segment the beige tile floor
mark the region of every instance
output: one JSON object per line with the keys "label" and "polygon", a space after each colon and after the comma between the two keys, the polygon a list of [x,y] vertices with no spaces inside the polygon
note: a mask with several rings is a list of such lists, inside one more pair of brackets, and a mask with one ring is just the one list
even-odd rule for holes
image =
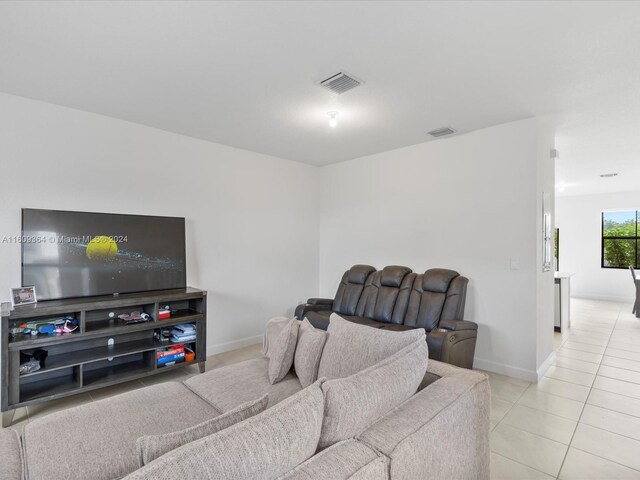
{"label": "beige tile floor", "polygon": [[540,382],[534,384],[489,372],[492,391],[491,430],[491,479],[497,480],[544,479],[589,480],[640,479],[640,320],[631,314],[631,304],[573,299],[571,305],[572,326],[564,337],[555,334],[556,361]]}
{"label": "beige tile floor", "polygon": [[[557,359],[544,378],[536,384],[497,374],[489,373],[492,390],[491,430],[491,480],[563,479],[568,480],[589,480],[640,479],[640,320],[632,316],[630,304],[573,299],[571,307],[572,327],[563,339],[558,333],[554,339]],[[196,367],[188,367],[141,380],[18,410],[12,428],[20,429],[31,420],[49,413],[154,383],[173,380],[182,380],[198,373]],[[207,370],[260,356],[260,345],[254,345],[207,358]]]}

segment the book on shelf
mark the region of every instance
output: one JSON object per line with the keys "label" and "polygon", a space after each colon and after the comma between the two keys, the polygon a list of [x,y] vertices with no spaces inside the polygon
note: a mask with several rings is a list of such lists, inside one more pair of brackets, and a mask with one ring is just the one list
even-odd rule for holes
{"label": "book on shelf", "polygon": [[156,350],[156,358],[160,358],[177,354],[178,353],[184,353],[185,349],[183,344],[177,344],[166,348]]}
{"label": "book on shelf", "polygon": [[176,363],[180,361],[184,361],[185,354],[184,351],[179,353],[158,358],[157,359],[157,365],[160,366],[174,362]]}

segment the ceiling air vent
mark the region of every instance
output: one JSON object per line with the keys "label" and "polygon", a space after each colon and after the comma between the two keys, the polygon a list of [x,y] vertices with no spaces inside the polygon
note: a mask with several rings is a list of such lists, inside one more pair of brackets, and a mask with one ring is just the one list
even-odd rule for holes
{"label": "ceiling air vent", "polygon": [[441,127],[443,128],[436,129],[429,132],[427,133],[430,135],[437,138],[440,137],[451,135],[457,132],[453,129],[449,127]]}
{"label": "ceiling air vent", "polygon": [[603,174],[598,175],[602,178],[609,178],[614,177],[618,175],[618,173],[607,173]]}
{"label": "ceiling air vent", "polygon": [[319,82],[318,84],[323,87],[337,94],[341,94],[346,92],[360,85],[363,81],[358,80],[349,74],[344,72],[340,72],[326,79]]}

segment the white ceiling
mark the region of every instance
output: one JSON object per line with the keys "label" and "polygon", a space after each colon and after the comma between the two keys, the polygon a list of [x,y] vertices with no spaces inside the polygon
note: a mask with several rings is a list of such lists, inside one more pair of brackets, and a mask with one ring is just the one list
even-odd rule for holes
{"label": "white ceiling", "polygon": [[[563,194],[640,189],[640,2],[153,2],[4,2],[0,2],[0,91],[115,117],[207,140],[316,165],[323,165],[430,140],[426,131],[449,124],[462,133],[531,116],[547,119],[555,126],[561,158],[558,163],[558,181],[567,185]],[[313,83],[343,69],[365,80],[365,85],[336,97]],[[327,127],[329,109],[340,111],[338,129]],[[621,175],[604,181],[596,175],[613,170]]]}

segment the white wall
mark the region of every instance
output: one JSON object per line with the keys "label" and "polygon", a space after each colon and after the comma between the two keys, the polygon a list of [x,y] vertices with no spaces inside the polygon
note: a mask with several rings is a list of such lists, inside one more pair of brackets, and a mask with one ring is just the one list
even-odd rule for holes
{"label": "white wall", "polygon": [[[542,185],[553,191],[553,169],[551,163],[541,160],[541,155],[553,146],[553,136],[533,118],[443,140],[421,144],[329,166],[322,168],[320,234],[320,295],[332,297],[343,272],[354,263],[368,263],[380,268],[390,264],[407,265],[420,272],[433,267],[451,268],[470,278],[467,300],[466,318],[479,324],[475,366],[532,380],[538,379],[536,371],[545,359],[539,359],[552,345],[553,318],[546,318],[548,340],[538,349],[539,301],[551,305],[553,301],[553,274],[539,277],[540,225]],[[517,270],[510,269],[512,258],[519,266]]]}
{"label": "white wall", "polygon": [[[536,251],[537,260],[536,276],[537,292],[536,301],[537,323],[536,360],[538,379],[542,378],[555,359],[553,344],[555,302],[554,287],[554,274],[553,263],[546,273],[542,268],[544,254],[544,214],[547,213],[551,215],[550,225],[552,229],[554,224],[555,186],[555,166],[554,161],[551,157],[551,150],[556,145],[553,131],[544,124],[539,123],[539,140],[536,154],[537,164],[536,237],[537,242]],[[553,249],[551,253],[553,258]]]}
{"label": "white wall", "polygon": [[[433,267],[454,268],[470,278],[466,317],[480,324],[476,366],[532,380],[552,341],[543,322],[552,322],[544,309],[549,303],[547,277],[539,274],[541,190],[554,183],[544,156],[553,140],[536,120],[530,119],[329,166],[322,169],[199,140],[119,120],[0,93],[0,144],[3,183],[0,210],[0,236],[20,234],[20,211],[22,207],[185,216],[187,220],[188,284],[209,290],[209,354],[259,341],[265,320],[274,315],[291,314],[298,301],[319,294],[333,296],[342,272],[354,263],[410,265],[416,272]],[[20,285],[20,245],[0,243],[0,299],[7,300],[9,287]]]}
{"label": "white wall", "polygon": [[[291,314],[298,300],[314,295],[318,289],[318,168],[207,142],[115,119],[0,93],[0,134],[1,170],[0,237],[20,234],[20,211],[22,207],[177,216],[187,217],[187,264],[189,285],[208,290],[208,353],[229,349],[258,341],[265,321],[273,315]],[[0,300],[7,301],[9,288],[20,285],[20,245],[0,243]]]}
{"label": "white wall", "polygon": [[633,301],[636,296],[629,270],[605,269],[601,268],[601,213],[607,210],[640,210],[640,191],[631,192],[559,197],[556,200],[556,225],[560,230],[559,268],[562,272],[576,273],[571,279],[571,296],[578,297],[618,301]]}

